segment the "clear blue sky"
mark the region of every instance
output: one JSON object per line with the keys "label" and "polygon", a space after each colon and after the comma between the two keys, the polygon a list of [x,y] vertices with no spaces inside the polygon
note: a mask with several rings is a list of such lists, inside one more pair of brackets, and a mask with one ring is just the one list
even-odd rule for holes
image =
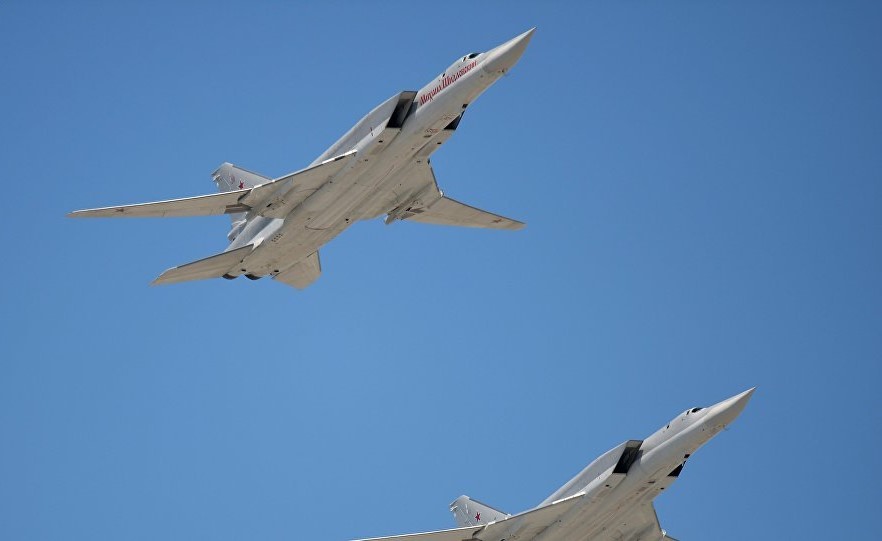
{"label": "clear blue sky", "polygon": [[[877,536],[882,474],[882,139],[882,7],[876,2],[791,2],[367,3],[145,3],[12,1],[0,6],[0,152],[6,199],[2,237],[6,266],[0,293],[0,539],[303,539],[330,541],[452,527],[446,504],[463,492],[513,513],[532,507],[603,451],[627,439],[645,437],[688,406],[710,404],[754,385],[759,387],[743,417],[691,459],[678,483],[656,502],[662,525],[677,539],[844,539]],[[323,249],[324,276],[304,293],[270,281],[212,281],[154,288],[147,285],[162,270],[224,249],[227,218],[70,221],[72,209],[209,193],[213,168],[225,160],[273,176],[304,167],[372,107],[402,89],[418,89],[462,54],[491,47],[533,26],[538,30],[519,66],[470,107],[458,133],[433,159],[440,185],[453,197],[526,221],[527,229],[514,233],[375,222],[359,223]]]}

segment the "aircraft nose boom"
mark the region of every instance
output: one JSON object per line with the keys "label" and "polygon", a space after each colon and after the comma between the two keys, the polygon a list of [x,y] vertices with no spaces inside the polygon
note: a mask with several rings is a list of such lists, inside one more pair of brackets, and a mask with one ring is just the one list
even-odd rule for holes
{"label": "aircraft nose boom", "polygon": [[749,401],[756,387],[754,387],[718,403],[709,408],[709,414],[714,417],[715,424],[723,425],[727,425],[739,416]]}
{"label": "aircraft nose boom", "polygon": [[535,29],[535,27],[526,32],[496,47],[488,52],[488,59],[484,61],[483,69],[489,73],[495,73],[506,72],[514,66],[522,55],[530,41]]}

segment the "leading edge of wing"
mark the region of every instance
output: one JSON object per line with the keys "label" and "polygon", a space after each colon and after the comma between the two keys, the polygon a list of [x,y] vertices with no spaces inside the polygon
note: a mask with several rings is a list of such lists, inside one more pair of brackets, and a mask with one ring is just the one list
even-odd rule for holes
{"label": "leading edge of wing", "polygon": [[471,526],[452,529],[420,533],[405,534],[392,536],[369,538],[356,541],[465,541],[474,539],[476,534],[485,527],[483,526]]}
{"label": "leading edge of wing", "polygon": [[286,192],[298,192],[300,188],[315,190],[329,177],[339,173],[348,161],[343,159],[355,155],[357,151],[350,151],[339,156],[324,161],[319,164],[278,178],[269,182],[247,189],[162,201],[79,210],[69,213],[67,217],[80,218],[103,217],[167,217],[204,216],[244,212],[264,205],[277,194],[284,198]]}
{"label": "leading edge of wing", "polygon": [[249,207],[238,202],[240,198],[252,190],[246,189],[220,193],[154,202],[79,210],[71,212],[66,216],[74,218],[109,217],[164,217],[205,216],[248,211]]}

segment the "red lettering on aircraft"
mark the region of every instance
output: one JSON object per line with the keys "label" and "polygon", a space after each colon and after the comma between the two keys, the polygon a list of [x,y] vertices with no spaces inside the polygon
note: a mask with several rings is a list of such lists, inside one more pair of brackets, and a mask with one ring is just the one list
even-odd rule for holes
{"label": "red lettering on aircraft", "polygon": [[423,94],[419,98],[421,106],[428,102],[433,100],[435,96],[446,88],[454,83],[461,77],[473,69],[477,65],[477,61],[475,60],[459,69],[459,70],[451,75],[444,75],[441,79],[440,84]]}

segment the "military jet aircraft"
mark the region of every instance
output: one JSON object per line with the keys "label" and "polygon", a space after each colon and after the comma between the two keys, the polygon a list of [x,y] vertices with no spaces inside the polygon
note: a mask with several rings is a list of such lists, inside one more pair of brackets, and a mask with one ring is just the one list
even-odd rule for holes
{"label": "military jet aircraft", "polygon": [[532,29],[484,53],[470,53],[458,59],[421,90],[400,92],[376,107],[304,170],[272,179],[225,162],[212,175],[221,193],[165,201],[82,210],[68,214],[72,217],[161,217],[230,214],[232,223],[225,252],[164,271],[153,283],[164,284],[218,277],[232,279],[242,275],[255,280],[266,276],[301,289],[315,282],[321,271],[318,249],[356,221],[376,218],[384,214],[386,224],[399,220],[448,225],[515,230],[525,226],[520,222],[472,207],[445,196],[438,187],[429,158],[457,129],[467,106],[517,63],[534,33]]}
{"label": "military jet aircraft", "polygon": [[707,408],[699,407],[688,409],[646,439],[626,441],[602,455],[533,509],[519,514],[511,515],[465,496],[460,496],[449,506],[459,527],[454,529],[377,538],[363,541],[587,541],[672,540],[661,528],[652,501],[677,479],[690,455],[717,434],[740,414],[754,392],[752,388]]}

